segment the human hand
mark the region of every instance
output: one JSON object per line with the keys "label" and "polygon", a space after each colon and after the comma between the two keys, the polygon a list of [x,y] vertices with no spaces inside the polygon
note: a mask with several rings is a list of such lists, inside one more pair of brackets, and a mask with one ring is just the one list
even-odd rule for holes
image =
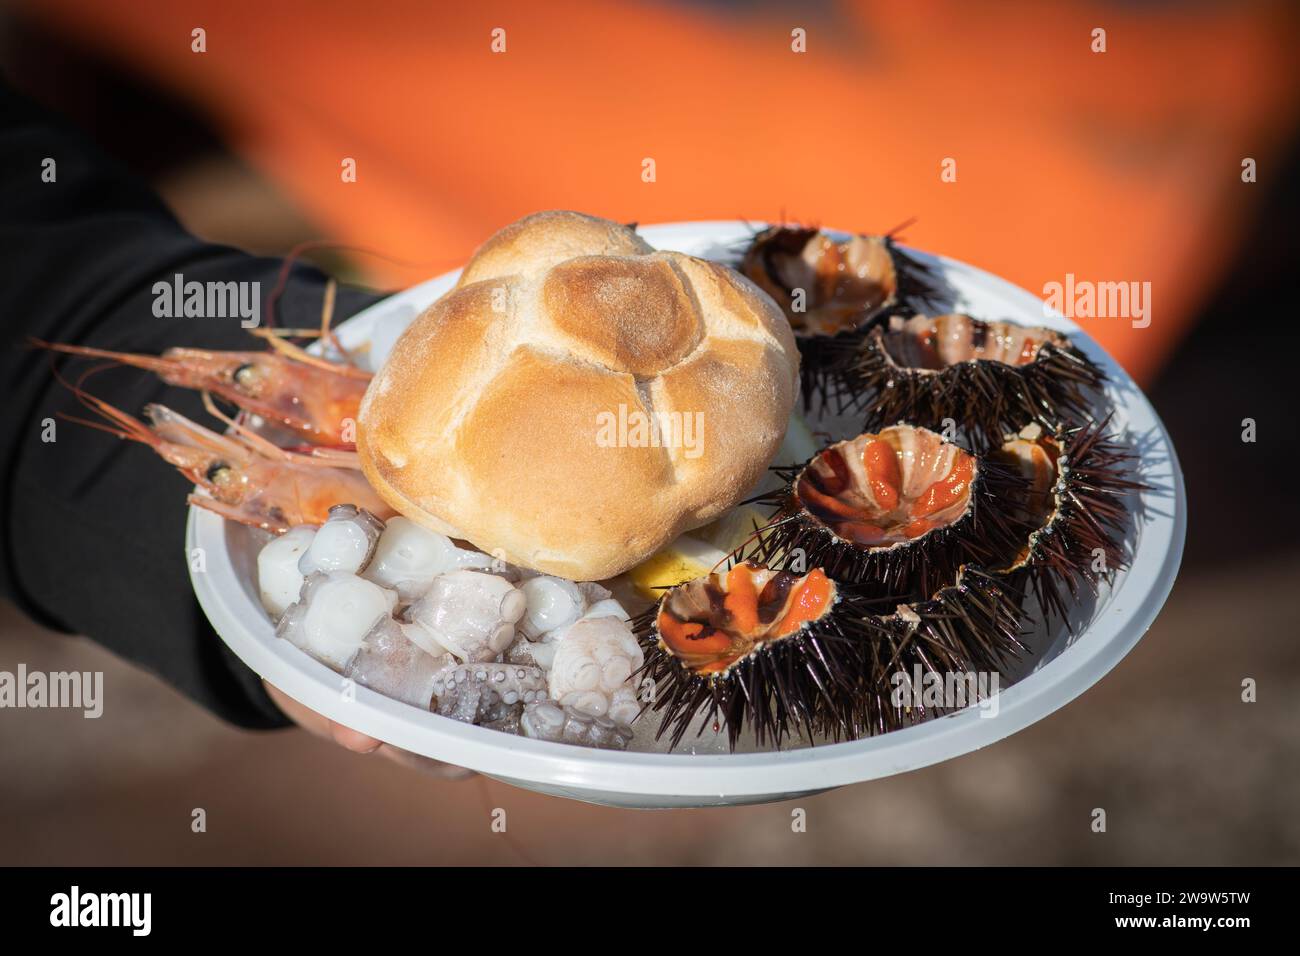
{"label": "human hand", "polygon": [[269,683],[262,681],[267,693],[279,709],[295,723],[317,737],[330,740],[350,751],[361,754],[377,753],[395,762],[427,772],[443,779],[464,779],[473,775],[472,771],[438,761],[400,749],[334,721],[300,703]]}

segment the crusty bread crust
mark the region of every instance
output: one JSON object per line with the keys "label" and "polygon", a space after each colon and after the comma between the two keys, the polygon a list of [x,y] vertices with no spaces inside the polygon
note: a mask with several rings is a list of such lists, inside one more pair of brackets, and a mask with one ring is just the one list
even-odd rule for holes
{"label": "crusty bread crust", "polygon": [[[795,395],[799,359],[790,328],[774,301],[727,267],[677,253],[654,251],[627,226],[574,213],[552,212],[533,215],[500,231],[477,251],[456,287],[422,314],[402,336],[368,390],[359,415],[358,448],[365,474],[382,497],[410,519],[518,564],[577,580],[605,580],[640,562],[684,531],[710,521],[735,504],[758,480],[780,445]],[[632,429],[609,443],[611,421],[676,413],[676,421],[703,426],[698,443],[641,441]]]}

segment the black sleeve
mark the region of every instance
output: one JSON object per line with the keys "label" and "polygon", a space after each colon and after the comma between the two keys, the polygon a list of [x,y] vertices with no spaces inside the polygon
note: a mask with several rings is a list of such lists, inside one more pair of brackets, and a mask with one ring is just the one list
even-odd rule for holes
{"label": "black sleeve", "polygon": [[[4,595],[45,626],[89,637],[167,680],[192,699],[227,720],[246,727],[274,727],[287,722],[266,696],[257,677],[233,656],[212,630],[191,591],[183,546],[188,482],[146,448],[59,419],[54,442],[42,441],[42,422],[61,412],[86,414],[51,374],[49,355],[25,347],[25,337],[155,354],[170,346],[243,350],[259,347],[237,319],[156,318],[152,285],[180,273],[189,281],[260,281],[263,311],[283,263],[201,241],[185,232],[155,195],[84,140],[0,83],[0,345],[5,405],[0,418],[0,519],[3,523],[0,580]],[[205,422],[196,395],[164,386],[148,373],[123,368],[96,375],[91,391],[133,415],[147,402],[158,401]],[[276,309],[277,325],[311,328],[318,324],[326,277],[308,266],[295,266]],[[335,317],[346,317],[377,299],[372,294],[340,289]]]}

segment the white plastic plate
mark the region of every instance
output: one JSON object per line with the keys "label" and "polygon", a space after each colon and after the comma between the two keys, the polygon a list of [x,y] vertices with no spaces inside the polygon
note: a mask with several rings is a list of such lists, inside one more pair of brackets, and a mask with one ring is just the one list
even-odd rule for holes
{"label": "white plastic plate", "polygon": [[[1022,677],[1000,691],[996,713],[974,707],[901,730],[857,741],[774,752],[710,752],[612,752],[532,740],[460,723],[356,687],[354,699],[342,693],[343,678],[276,636],[258,599],[254,573],[258,536],[203,509],[190,508],[186,547],[204,549],[207,570],[190,575],[200,603],[222,640],[255,672],[307,706],[339,722],[411,752],[478,771],[522,787],[602,804],[652,808],[741,804],[779,800],[916,769],[984,747],[1043,718],[1088,689],[1120,661],[1147,631],[1169,594],[1181,560],[1185,533],[1185,496],[1181,472],[1167,432],[1141,391],[1115,362],[1070,320],[1046,313],[1037,296],[959,261],[913,252],[933,267],[955,293],[955,305],[978,316],[1052,327],[1067,332],[1107,372],[1116,413],[1113,426],[1126,431],[1141,456],[1141,476],[1153,489],[1134,496],[1134,561],[1086,612],[1081,631],[1039,635]],[[454,284],[459,271],[442,275],[374,305],[338,327],[344,345],[353,348],[406,324]],[[640,227],[640,233],[656,247],[716,259],[750,234],[749,226],[738,222],[699,222]]]}

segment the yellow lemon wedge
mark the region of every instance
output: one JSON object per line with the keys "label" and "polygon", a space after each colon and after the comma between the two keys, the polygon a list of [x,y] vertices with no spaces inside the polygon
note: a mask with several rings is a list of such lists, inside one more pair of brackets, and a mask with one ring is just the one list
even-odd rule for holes
{"label": "yellow lemon wedge", "polygon": [[639,596],[656,603],[667,589],[709,573],[718,563],[726,558],[727,552],[689,535],[682,535],[666,547],[627,572],[627,576]]}

